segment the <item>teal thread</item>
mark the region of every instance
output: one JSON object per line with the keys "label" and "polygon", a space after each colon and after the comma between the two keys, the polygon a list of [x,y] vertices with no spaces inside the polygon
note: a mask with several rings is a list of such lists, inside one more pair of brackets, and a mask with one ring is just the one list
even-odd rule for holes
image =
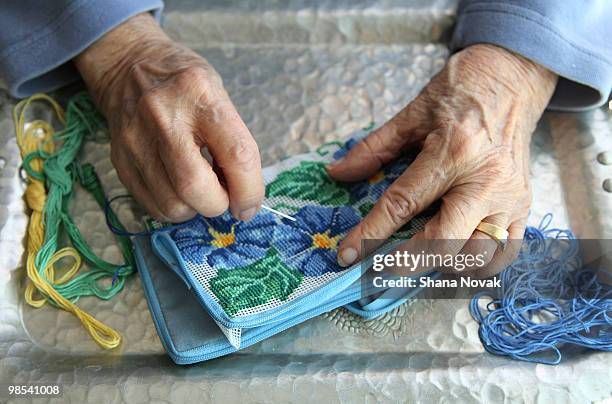
{"label": "teal thread", "polygon": [[[119,265],[110,263],[95,255],[72,220],[68,210],[73,194],[74,183],[78,181],[94,198],[100,207],[104,210],[106,198],[101,184],[92,165],[88,164],[81,166],[75,161],[84,139],[94,137],[104,123],[102,116],[97,112],[90,97],[84,93],[73,96],[69,102],[66,115],[67,119],[65,128],[54,135],[54,140],[60,147],[52,154],[47,154],[40,151],[32,153],[24,158],[23,169],[35,178],[36,174],[27,163],[35,158],[42,158],[44,162],[44,177],[47,181],[48,195],[44,210],[45,230],[45,241],[36,257],[36,265],[44,277],[43,270],[47,263],[58,249],[58,238],[62,230],[66,231],[72,243],[90,266],[89,271],[80,273],[63,284],[54,285],[55,289],[67,299],[73,302],[84,296],[95,296],[106,301],[122,290],[126,278],[134,272],[134,261],[131,241],[126,237],[117,237],[125,263]],[[124,229],[114,212],[110,210],[109,219],[115,226]],[[105,279],[116,280],[107,287],[100,286],[99,282]]]}

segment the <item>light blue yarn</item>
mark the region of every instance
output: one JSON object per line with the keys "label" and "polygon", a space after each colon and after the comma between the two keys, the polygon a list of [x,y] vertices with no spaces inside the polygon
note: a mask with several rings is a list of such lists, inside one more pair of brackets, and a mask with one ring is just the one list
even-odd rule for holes
{"label": "light blue yarn", "polygon": [[[517,260],[500,274],[502,287],[500,300],[485,292],[477,294],[470,303],[470,311],[474,319],[480,323],[479,335],[485,349],[491,353],[525,361],[547,364],[559,364],[562,358],[562,347],[576,346],[605,351],[612,351],[612,294],[609,287],[598,282],[596,274],[583,269],[579,256],[579,243],[570,231],[553,228],[547,229],[553,217],[549,214],[544,217],[538,228],[528,227],[525,232],[525,243]],[[494,299],[483,310],[478,306],[482,298]],[[563,300],[557,296],[570,297]],[[538,320],[538,316],[547,318]],[[561,242],[552,240],[566,240]]]}

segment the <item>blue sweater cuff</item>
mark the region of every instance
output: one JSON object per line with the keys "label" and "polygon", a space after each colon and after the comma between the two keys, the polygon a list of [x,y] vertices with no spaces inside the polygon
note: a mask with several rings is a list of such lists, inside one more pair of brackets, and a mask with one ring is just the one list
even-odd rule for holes
{"label": "blue sweater cuff", "polygon": [[37,92],[51,91],[76,80],[79,76],[72,62],[73,58],[106,33],[131,17],[143,12],[152,11],[159,17],[163,4],[161,0],[106,0],[102,2],[95,0],[80,0],[72,3],[53,21],[24,40],[0,51],[0,65],[4,71],[0,75],[4,78],[11,94],[16,97],[25,97]]}
{"label": "blue sweater cuff", "polygon": [[451,50],[457,50],[478,43],[487,43],[497,45],[515,52],[547,68],[560,76],[558,85],[549,104],[549,109],[563,111],[578,111],[600,106],[607,101],[612,89],[612,62],[604,55],[578,45],[569,38],[551,21],[542,14],[526,8],[505,3],[493,2],[473,2],[460,11],[451,43]]}

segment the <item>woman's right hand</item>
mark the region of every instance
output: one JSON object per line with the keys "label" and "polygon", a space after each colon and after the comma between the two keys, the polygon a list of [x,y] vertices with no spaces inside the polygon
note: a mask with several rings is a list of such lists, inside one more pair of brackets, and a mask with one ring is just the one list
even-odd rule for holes
{"label": "woman's right hand", "polygon": [[[209,217],[221,214],[229,207],[234,217],[247,221],[257,213],[264,195],[264,189],[258,147],[223,87],[221,78],[208,62],[192,51],[175,43],[167,37],[150,15],[142,14],[130,19],[107,34],[75,58],[75,62],[98,106],[107,119],[111,135],[111,158],[120,179],[138,202],[154,217],[161,220],[177,222],[186,220],[198,213]],[[214,160],[214,168],[201,154],[202,147],[207,147]]]}

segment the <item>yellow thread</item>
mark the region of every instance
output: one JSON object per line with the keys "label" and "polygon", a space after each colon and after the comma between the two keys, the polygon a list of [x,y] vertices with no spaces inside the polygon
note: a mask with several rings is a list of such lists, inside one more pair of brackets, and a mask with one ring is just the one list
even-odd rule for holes
{"label": "yellow thread", "polygon": [[223,248],[227,247],[235,242],[235,231],[233,225],[230,233],[226,233],[220,232],[216,230],[211,227],[208,228],[209,233],[214,239],[209,243],[217,248]]}
{"label": "yellow thread", "polygon": [[384,172],[381,170],[369,179],[366,181],[371,185],[373,185],[378,183],[384,180],[385,176]]}
{"label": "yellow thread", "polygon": [[341,236],[339,235],[330,238],[330,230],[325,231],[327,232],[321,233],[317,233],[312,236],[313,246],[317,248],[328,249],[336,249],[336,248]]}
{"label": "yellow thread", "polygon": [[[28,304],[34,307],[41,307],[48,299],[52,299],[58,307],[74,314],[80,321],[92,338],[102,347],[108,349],[117,347],[121,342],[121,336],[113,329],[99,321],[65,298],[54,289],[53,285],[62,284],[71,278],[79,269],[81,262],[81,258],[77,251],[71,247],[64,248],[55,252],[42,272],[44,277],[40,275],[35,263],[36,256],[44,241],[44,230],[43,211],[46,201],[46,191],[44,182],[28,174],[27,179],[28,183],[25,193],[26,202],[31,211],[28,229],[26,271],[29,281],[25,293],[25,299]],[[52,152],[54,148],[53,139],[54,130],[50,124],[39,120],[29,123],[26,129],[25,112],[31,103],[38,100],[48,102],[53,108],[60,122],[65,125],[65,113],[56,101],[44,94],[36,94],[31,97],[18,103],[13,112],[17,141],[22,158],[35,151]],[[73,258],[73,263],[64,275],[55,280],[54,264],[64,258]],[[39,158],[31,160],[30,165],[33,171],[43,175],[43,161]],[[35,297],[36,290],[43,296]]]}

